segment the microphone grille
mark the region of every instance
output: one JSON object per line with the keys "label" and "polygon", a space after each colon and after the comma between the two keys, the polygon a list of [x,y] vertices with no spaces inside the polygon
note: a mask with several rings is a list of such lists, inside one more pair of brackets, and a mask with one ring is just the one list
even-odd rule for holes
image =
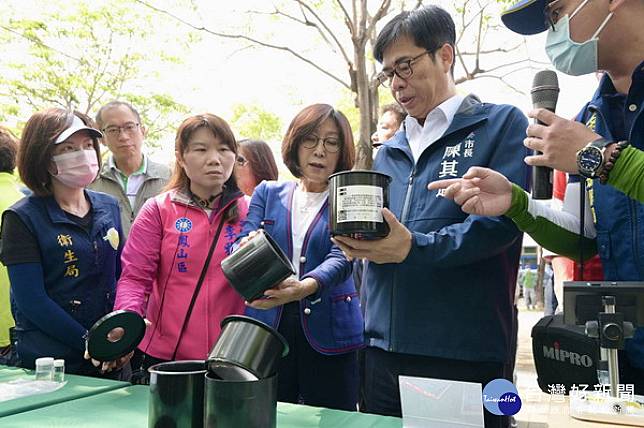
{"label": "microphone grille", "polygon": [[542,70],[535,74],[531,91],[532,102],[534,107],[539,108],[547,108],[554,112],[557,103],[559,91],[558,78],[556,72],[549,70]]}

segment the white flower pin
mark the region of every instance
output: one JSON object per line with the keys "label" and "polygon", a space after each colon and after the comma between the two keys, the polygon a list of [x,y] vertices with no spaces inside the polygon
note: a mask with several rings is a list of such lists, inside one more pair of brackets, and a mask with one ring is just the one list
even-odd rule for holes
{"label": "white flower pin", "polygon": [[108,241],[114,250],[117,250],[120,242],[119,235],[117,231],[114,227],[111,227],[107,232],[103,239],[104,240]]}

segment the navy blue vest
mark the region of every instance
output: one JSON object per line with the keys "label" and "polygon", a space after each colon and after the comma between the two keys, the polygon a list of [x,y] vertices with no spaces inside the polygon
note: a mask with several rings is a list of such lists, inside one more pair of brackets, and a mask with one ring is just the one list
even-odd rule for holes
{"label": "navy blue vest", "polygon": [[[22,199],[9,209],[15,212],[37,240],[43,269],[45,291],[50,298],[82,326],[88,329],[101,317],[113,309],[116,281],[120,272],[120,255],[122,243],[115,247],[105,238],[112,227],[122,237],[119,209],[116,199],[108,195],[87,190],[86,195],[91,203],[93,220],[89,234],[77,224],[69,220],[52,196],[42,197],[32,196]],[[82,361],[82,353],[48,336],[25,317],[14,303],[12,307],[16,323],[17,339],[17,349],[21,359],[31,360],[35,356],[54,356]]]}
{"label": "navy blue vest", "polygon": [[[589,186],[589,194],[597,232],[597,249],[602,262],[605,279],[615,281],[644,281],[644,204],[627,196],[612,186],[599,184],[598,180],[594,180]],[[644,62],[633,72],[632,83],[626,98],[624,117],[625,132],[630,145],[644,151],[644,83]],[[592,100],[584,108],[576,119],[584,123],[600,135],[610,140],[619,139],[611,133],[611,109],[610,98],[617,93],[610,79],[606,74],[602,80],[600,85]],[[630,363],[644,370],[644,328],[638,328],[634,339],[628,342],[626,347]]]}

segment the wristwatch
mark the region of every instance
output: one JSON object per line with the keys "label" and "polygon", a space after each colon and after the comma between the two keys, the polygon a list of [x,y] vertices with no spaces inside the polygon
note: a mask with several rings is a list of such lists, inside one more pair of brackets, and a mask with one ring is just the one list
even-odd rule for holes
{"label": "wristwatch", "polygon": [[583,148],[577,152],[576,159],[578,171],[583,176],[589,178],[597,178],[605,163],[604,154],[606,147],[614,142],[603,138],[599,138],[589,143]]}

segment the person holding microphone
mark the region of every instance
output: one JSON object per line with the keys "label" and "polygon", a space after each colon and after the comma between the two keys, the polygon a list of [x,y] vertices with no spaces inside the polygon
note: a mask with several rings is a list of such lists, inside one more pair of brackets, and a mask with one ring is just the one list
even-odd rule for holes
{"label": "person holding microphone", "polygon": [[[528,126],[524,146],[543,153],[527,157],[525,163],[535,166],[546,166],[581,176],[586,187],[585,224],[579,224],[582,214],[578,204],[564,204],[564,211],[553,210],[544,203],[530,199],[527,193],[513,183],[501,173],[485,168],[473,167],[461,178],[437,181],[429,185],[430,191],[442,191],[446,197],[454,200],[467,214],[483,216],[506,216],[548,250],[573,258],[579,258],[580,251],[586,259],[598,252],[602,262],[604,278],[611,281],[644,281],[644,253],[641,248],[644,237],[644,70],[644,1],[582,0],[522,0],[510,7],[502,16],[503,22],[513,31],[527,35],[547,31],[546,51],[554,65],[561,72],[576,75],[605,71],[595,95],[582,109],[575,120],[564,119],[545,109],[536,109],[528,114],[542,123]],[[624,355],[620,355],[620,375],[623,383],[634,384],[636,394],[644,394],[644,329],[638,329],[633,339],[627,341]],[[567,199],[577,192],[566,192]]]}

